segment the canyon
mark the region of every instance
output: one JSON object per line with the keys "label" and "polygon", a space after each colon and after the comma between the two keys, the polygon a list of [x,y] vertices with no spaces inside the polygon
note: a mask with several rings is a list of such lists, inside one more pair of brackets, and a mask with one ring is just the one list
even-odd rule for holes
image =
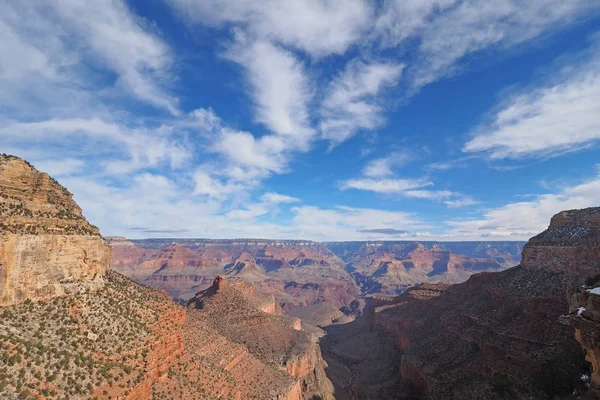
{"label": "canyon", "polygon": [[310,241],[241,239],[231,240],[189,239],[150,239],[132,240],[121,237],[110,237],[106,239],[113,251],[111,268],[139,283],[166,290],[177,301],[184,303],[200,290],[206,289],[219,273],[231,280],[248,282],[259,292],[273,296],[284,312],[302,319],[309,326],[322,326],[350,321],[361,314],[365,303],[364,297],[372,294],[397,295],[418,284],[432,282],[456,283],[465,281],[474,273],[485,271],[500,271],[518,264],[523,242],[341,242],[319,243]]}
{"label": "canyon", "polygon": [[314,399],[596,399],[600,392],[600,208],[562,211],[553,217],[547,229],[527,242],[317,242],[294,240],[127,239],[119,236],[104,239],[86,219],[67,189],[20,158],[1,155],[0,164],[0,398],[113,399]]}
{"label": "canyon", "polygon": [[[551,399],[593,398],[598,385],[598,318],[596,314],[598,299],[592,288],[599,283],[600,265],[599,207],[581,210],[564,211],[553,217],[547,230],[531,239],[523,248],[523,260],[518,266],[499,272],[474,274],[466,282],[458,284],[430,283],[417,286],[396,297],[372,296],[362,318],[349,324],[328,327],[322,345],[324,357],[334,371],[330,375],[336,386],[336,398],[479,399]],[[373,375],[374,365],[383,370]],[[587,279],[591,287],[581,288]]]}
{"label": "canyon", "polygon": [[0,398],[13,399],[110,399],[114,398],[129,399],[271,399],[292,400],[333,398],[333,388],[325,373],[326,366],[313,335],[303,330],[300,320],[283,315],[274,297],[262,294],[243,282],[228,283],[224,277],[217,276],[208,288],[195,294],[189,303],[181,305],[173,301],[165,291],[140,285],[109,268],[111,249],[93,226],[88,223],[69,192],[55,181],[26,162],[15,157],[0,155],[0,278]]}

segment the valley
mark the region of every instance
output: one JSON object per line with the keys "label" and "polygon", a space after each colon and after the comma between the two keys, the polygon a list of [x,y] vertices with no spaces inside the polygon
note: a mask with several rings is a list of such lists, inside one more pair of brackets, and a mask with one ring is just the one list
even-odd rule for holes
{"label": "valley", "polygon": [[319,242],[292,240],[127,239],[120,237],[103,238],[86,219],[66,188],[18,157],[0,156],[0,386],[0,397],[10,399],[249,399],[311,400],[352,399],[596,399],[600,383],[598,364],[600,284],[600,208],[562,211],[552,218],[547,230],[525,242]]}

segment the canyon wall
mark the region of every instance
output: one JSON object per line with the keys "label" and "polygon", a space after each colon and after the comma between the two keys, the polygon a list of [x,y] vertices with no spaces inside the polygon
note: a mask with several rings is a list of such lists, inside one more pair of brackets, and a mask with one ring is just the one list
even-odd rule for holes
{"label": "canyon wall", "polygon": [[522,265],[531,269],[541,268],[564,272],[574,277],[585,278],[600,273],[600,208],[587,208],[589,209],[562,211],[553,217],[548,229],[531,239],[524,247]]}
{"label": "canyon wall", "polygon": [[347,268],[361,287],[362,293],[395,295],[400,294],[410,287],[423,283],[460,283],[466,281],[472,274],[485,271],[490,272],[502,271],[519,263],[522,242],[396,242],[329,242],[324,244],[329,248],[347,264]]}
{"label": "canyon wall", "polygon": [[196,292],[208,288],[217,275],[225,275],[229,280],[249,283],[257,292],[275,299],[278,305],[268,305],[273,310],[280,307],[285,312],[304,306],[326,303],[338,310],[347,309],[360,295],[360,291],[353,279],[344,269],[344,262],[325,247],[315,242],[305,241],[233,240],[164,239],[129,240],[116,237],[107,239],[113,250],[112,269],[124,274],[137,282],[166,290],[174,298],[183,303],[193,297]]}
{"label": "canyon wall", "polygon": [[99,234],[98,229],[87,222],[69,192],[46,174],[38,171],[26,162],[18,158],[1,155],[0,160],[0,305],[7,305],[30,300],[46,299],[71,293],[77,290],[96,289],[102,286],[105,273],[111,257],[110,249]]}
{"label": "canyon wall", "polygon": [[[326,342],[326,361],[339,359],[357,376],[360,386],[351,390],[386,398],[435,399],[533,399],[566,398],[583,395],[587,389],[586,377],[590,367],[576,338],[582,342],[593,368],[597,363],[596,327],[593,313],[584,311],[577,316],[578,307],[594,309],[594,300],[589,293],[581,305],[569,307],[568,297],[589,277],[600,274],[598,217],[600,208],[562,212],[553,217],[548,229],[528,242],[524,248],[522,264],[499,272],[484,272],[473,274],[466,282],[458,284],[421,284],[394,298],[372,296],[361,326],[356,322],[347,326],[331,327]],[[375,357],[377,346],[371,344],[370,351],[363,354],[352,353],[351,349],[356,348],[356,337],[371,337],[369,342],[388,349]],[[381,376],[388,376],[396,371],[396,382],[371,376],[362,365],[386,365]],[[576,336],[570,326],[558,322],[569,310],[573,313],[569,317],[578,331]],[[398,352],[394,359],[388,358],[394,349]],[[598,380],[594,371],[592,381]]]}
{"label": "canyon wall", "polygon": [[[281,315],[281,309],[273,294],[262,293],[248,283],[237,281],[228,286],[228,296],[216,293],[218,315],[215,323],[205,311],[182,307],[171,300],[166,292],[137,284],[121,274],[109,270],[111,252],[96,228],[87,222],[68,191],[47,175],[40,172],[21,159],[2,155],[0,161],[0,398],[92,398],[103,399],[198,398],[271,399],[294,400],[331,397],[331,388],[318,347],[311,335],[302,331],[298,320]],[[123,265],[146,262],[148,270],[163,269],[166,277],[173,273],[168,268],[190,267],[190,249],[170,246],[157,251],[141,250],[122,238],[118,246],[123,252]],[[314,264],[306,255],[317,257],[310,245],[289,260],[304,265]],[[253,274],[248,257],[237,254],[240,264],[234,270],[236,274]]]}
{"label": "canyon wall", "polygon": [[[592,399],[600,399],[600,289],[590,288],[585,287],[580,289],[578,293],[574,294],[571,299],[571,314],[561,317],[561,322],[566,325],[573,327],[575,331],[574,335],[576,339],[581,345],[586,355],[586,359],[591,365],[591,372],[589,379],[590,389],[587,394],[587,398]],[[597,286],[600,282],[595,282],[593,286]]]}

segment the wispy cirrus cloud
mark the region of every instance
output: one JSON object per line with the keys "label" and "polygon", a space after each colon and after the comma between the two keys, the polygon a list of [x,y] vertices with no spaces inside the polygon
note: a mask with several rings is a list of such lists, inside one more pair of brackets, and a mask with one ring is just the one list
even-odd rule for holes
{"label": "wispy cirrus cloud", "polygon": [[401,77],[404,66],[403,64],[387,62],[366,62],[354,60],[346,65],[345,70],[330,83],[326,96],[322,103],[320,128],[323,138],[330,140],[333,145],[338,144],[353,136],[360,129],[372,130],[382,125],[384,121],[383,113],[385,109],[380,100],[381,94],[387,89],[396,85]]}
{"label": "wispy cirrus cloud", "polygon": [[455,191],[430,189],[435,185],[429,178],[408,179],[396,178],[392,170],[393,164],[402,165],[407,159],[408,155],[402,156],[392,152],[391,156],[376,159],[369,161],[363,169],[361,177],[345,180],[338,183],[341,190],[349,190],[349,189],[366,191],[386,195],[397,195],[406,198],[421,199],[444,203],[449,207],[454,208],[478,204],[472,197]]}
{"label": "wispy cirrus cloud", "polygon": [[414,91],[430,83],[445,77],[450,76],[467,68],[466,64],[460,64],[470,55],[485,51],[503,51],[557,31],[577,21],[598,13],[600,9],[600,4],[583,0],[576,0],[566,3],[559,0],[533,0],[526,3],[520,3],[509,0],[502,0],[491,2],[484,0],[463,1],[453,0],[422,1],[418,0],[393,0],[385,3],[377,21],[374,36],[382,38],[384,47],[395,47],[409,40],[417,40],[416,61],[409,66],[405,76]]}
{"label": "wispy cirrus cloud", "polygon": [[216,26],[227,25],[241,27],[250,35],[258,39],[286,45],[306,52],[316,57],[343,53],[352,45],[361,40],[365,32],[370,29],[375,13],[371,3],[364,0],[333,1],[309,0],[299,2],[271,0],[260,2],[249,0],[167,0],[188,21]]}
{"label": "wispy cirrus cloud", "polygon": [[387,156],[370,160],[365,166],[362,171],[362,175],[369,177],[383,177],[393,175],[393,169],[402,166],[412,159],[412,156],[407,152],[394,152]]}
{"label": "wispy cirrus cloud", "polygon": [[398,194],[407,192],[408,190],[420,188],[433,185],[433,183],[426,180],[410,179],[386,179],[359,178],[342,181],[340,185],[341,190],[353,189],[362,190],[385,194]]}
{"label": "wispy cirrus cloud", "polygon": [[593,47],[582,55],[577,55],[566,65],[561,66],[559,71],[537,87],[529,88],[506,99],[493,116],[490,123],[479,127],[474,133],[474,137],[465,144],[463,151],[471,153],[480,153],[492,159],[517,159],[527,157],[549,157],[582,148],[600,140],[600,58],[598,54],[600,38],[596,38]]}
{"label": "wispy cirrus cloud", "polygon": [[580,183],[560,188],[554,192],[532,196],[533,200],[510,203],[503,206],[485,211],[480,218],[450,220],[446,223],[452,228],[446,234],[451,237],[462,237],[474,239],[481,238],[512,238],[516,240],[526,239],[546,229],[551,217],[562,210],[584,208],[598,205],[598,198],[600,198],[600,177],[597,176]]}
{"label": "wispy cirrus cloud", "polygon": [[[177,100],[168,89],[170,82],[173,57],[168,46],[148,23],[133,14],[123,1],[117,0],[106,3],[91,3],[72,0],[61,0],[52,2],[43,1],[28,5],[11,2],[0,4],[0,29],[3,39],[0,49],[0,81],[3,87],[0,104],[11,107],[15,105],[32,104],[40,105],[61,112],[73,111],[71,107],[80,107],[88,103],[97,103],[97,96],[111,96],[110,91],[126,94],[174,114],[179,114]],[[115,74],[116,78],[107,85],[106,78],[81,60],[89,60]]]}

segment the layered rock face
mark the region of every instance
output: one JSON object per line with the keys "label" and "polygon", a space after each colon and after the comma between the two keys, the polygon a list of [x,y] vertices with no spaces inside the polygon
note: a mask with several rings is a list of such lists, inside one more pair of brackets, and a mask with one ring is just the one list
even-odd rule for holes
{"label": "layered rock face", "polygon": [[[223,398],[296,400],[318,398],[329,399],[332,388],[324,373],[325,365],[312,336],[302,331],[298,319],[283,316],[273,296],[263,294],[247,283],[237,282],[222,289],[220,281],[210,290],[195,297],[196,301],[205,300],[205,307],[183,308],[171,300],[166,292],[137,284],[117,272],[109,271],[110,251],[96,229],[87,223],[68,192],[51,179],[20,159],[2,156],[0,165],[1,203],[0,269],[2,304],[0,308],[0,398],[142,399],[160,398],[205,399]],[[188,264],[177,261],[186,258],[186,253],[173,249],[170,254],[174,266]],[[136,258],[135,246],[129,246],[131,258]],[[121,240],[122,249],[128,247],[127,241]]]}
{"label": "layered rock face", "polygon": [[[591,365],[592,369],[590,379],[590,389],[587,394],[586,398],[593,399],[600,399],[600,290],[592,287],[588,288],[585,287],[571,297],[571,313],[561,318],[562,323],[575,328],[575,338],[580,343],[586,354],[586,359]],[[597,281],[593,286],[599,285]]]}
{"label": "layered rock face", "polygon": [[408,288],[421,283],[458,283],[466,281],[473,273],[488,271],[501,271],[518,263],[522,246],[521,242],[471,242],[444,243],[430,242],[334,242],[326,244],[333,252],[344,260],[365,294],[378,293],[392,295],[400,294]]}
{"label": "layered rock face", "polygon": [[[326,352],[326,359],[332,355],[342,357],[349,369],[357,374],[362,386],[351,390],[373,394],[374,387],[386,390],[379,398],[446,399],[531,399],[570,398],[586,391],[585,373],[590,370],[571,327],[559,323],[559,317],[569,312],[568,295],[588,277],[599,274],[597,218],[600,208],[559,213],[553,218],[547,231],[535,237],[525,246],[523,264],[500,272],[474,274],[465,283],[450,285],[423,285],[411,288],[396,298],[372,298],[367,319],[370,332],[379,332],[372,340],[383,345],[392,338],[399,353],[394,362],[388,360],[386,372],[397,371],[400,378],[396,383],[378,384],[376,378],[368,379],[357,366],[369,361],[370,354],[349,363],[350,353],[344,352],[358,335],[341,326],[329,329],[331,345]],[[596,361],[597,328],[593,323],[594,313],[584,311],[579,317],[573,307],[577,339],[583,342],[593,366]],[[582,307],[594,309],[594,299],[586,298]],[[386,362],[387,357],[383,353],[376,361]]]}
{"label": "layered rock face", "polygon": [[[311,335],[298,329],[297,320],[283,315],[268,314],[255,308],[251,301],[238,289],[239,285],[235,283],[229,283],[225,277],[218,275],[211,287],[198,293],[188,302],[189,318],[199,324],[204,323],[232,342],[242,344],[248,353],[240,353],[227,365],[232,370],[243,364],[247,356],[254,356],[266,366],[278,371],[285,371],[289,376],[297,379],[288,379],[288,386],[283,385],[291,392],[298,386],[303,398],[311,399],[315,397],[325,399],[332,399],[333,388],[325,373],[326,364],[321,357],[320,349]],[[246,394],[254,396],[259,393],[267,393],[275,388],[265,386],[258,380],[254,380],[252,392]],[[264,398],[284,398],[281,394]]]}
{"label": "layered rock face", "polygon": [[111,256],[110,249],[99,234],[98,229],[87,222],[69,192],[46,174],[38,171],[26,162],[16,157],[0,155],[0,305],[8,305],[29,300],[48,299],[86,289],[96,289],[102,286],[102,277],[106,271]]}
{"label": "layered rock face", "polygon": [[587,208],[589,209],[564,211],[554,216],[547,230],[532,238],[524,248],[522,265],[528,268],[544,268],[567,273],[571,275],[585,278],[600,273],[600,208]]}
{"label": "layered rock face", "polygon": [[258,292],[274,297],[285,312],[298,307],[326,303],[337,309],[349,309],[351,303],[359,297],[360,292],[352,277],[344,270],[344,263],[326,248],[318,243],[305,241],[231,240],[153,239],[129,241],[123,238],[108,238],[113,249],[112,268],[141,283],[166,290],[175,298],[185,302],[198,291],[209,287],[217,274],[226,275],[228,279],[250,283]]}

